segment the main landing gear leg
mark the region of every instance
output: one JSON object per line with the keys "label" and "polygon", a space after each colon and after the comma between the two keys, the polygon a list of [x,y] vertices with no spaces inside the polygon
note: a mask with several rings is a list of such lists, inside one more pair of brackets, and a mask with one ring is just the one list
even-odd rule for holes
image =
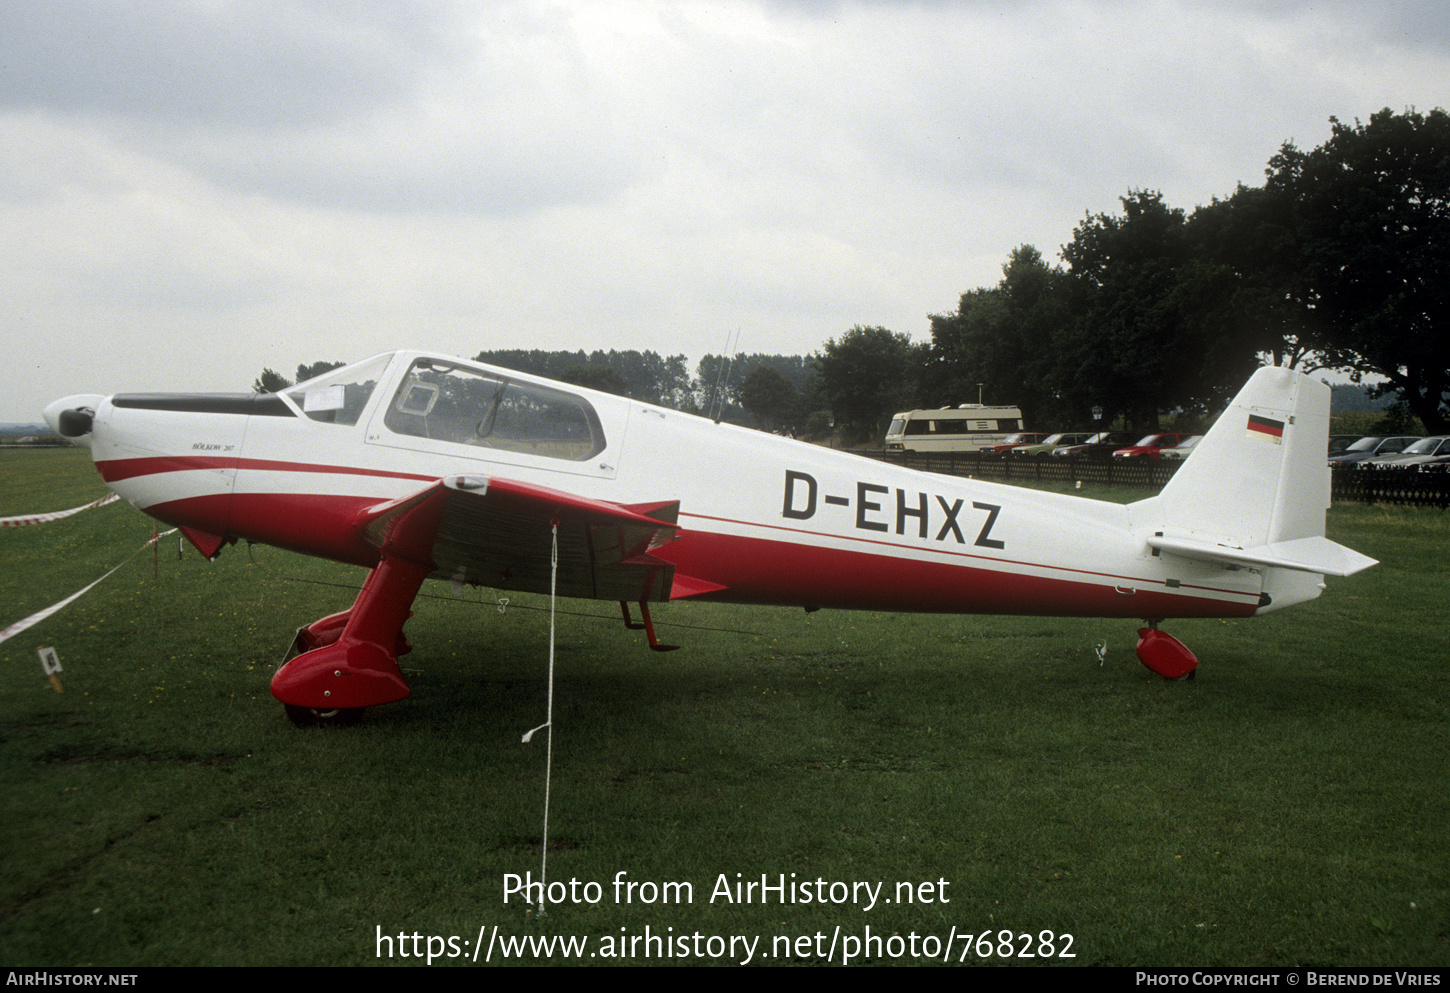
{"label": "main landing gear leg", "polygon": [[396,659],[410,649],[401,627],[411,615],[410,605],[432,566],[385,556],[369,575],[351,610],[325,617],[300,630],[293,647],[306,650],[284,662],[272,679],[271,692],[285,705],[289,717],[299,725],[352,723],[364,708],[407,698],[410,692]]}
{"label": "main landing gear leg", "polygon": [[625,628],[632,630],[645,630],[650,648],[655,651],[666,652],[678,650],[679,646],[663,644],[658,639],[655,632],[647,601],[642,600],[638,602],[642,620],[641,624],[632,621],[628,602],[621,600],[620,605],[622,611]]}

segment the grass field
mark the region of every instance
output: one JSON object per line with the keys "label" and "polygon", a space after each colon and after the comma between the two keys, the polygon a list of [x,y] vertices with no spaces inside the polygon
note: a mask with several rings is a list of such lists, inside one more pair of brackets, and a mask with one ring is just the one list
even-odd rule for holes
{"label": "grass field", "polygon": [[[466,961],[481,933],[499,962],[501,938],[587,937],[583,961],[743,961],[747,946],[705,939],[756,938],[754,962],[839,960],[853,938],[862,961],[917,963],[927,954],[997,964],[999,952],[1044,951],[1039,935],[1050,930],[1061,965],[1450,965],[1450,766],[1445,679],[1450,571],[1450,523],[1442,512],[1347,506],[1330,511],[1331,536],[1383,562],[1300,608],[1249,621],[1168,622],[1203,662],[1195,681],[1165,683],[1136,662],[1133,622],[785,611],[674,603],[655,615],[679,653],[651,654],[610,604],[563,600],[560,620],[548,879],[601,885],[540,915],[504,889],[506,874],[540,873],[545,746],[519,737],[544,719],[548,617],[537,599],[516,596],[502,615],[487,590],[452,597],[446,584],[428,582],[409,625],[411,700],[372,711],[353,729],[294,729],[266,687],[294,627],[351,603],[362,572],[262,547],[232,546],[213,564],[167,537],[57,615],[0,646],[0,852],[0,962],[8,965],[363,964],[378,962],[380,931],[394,963],[417,963],[435,935],[436,965]],[[135,553],[153,532],[151,520],[119,502],[54,523],[0,532],[0,626],[61,600]],[[105,492],[82,451],[0,452],[0,516],[75,507]],[[710,900],[717,884],[761,880],[882,885],[877,904]],[[34,652],[43,643],[59,650],[65,693],[52,691]],[[616,874],[628,882],[690,883],[694,890],[635,888],[632,903],[615,900]],[[520,952],[524,962],[567,962],[557,948]],[[628,946],[648,931],[678,943]]]}

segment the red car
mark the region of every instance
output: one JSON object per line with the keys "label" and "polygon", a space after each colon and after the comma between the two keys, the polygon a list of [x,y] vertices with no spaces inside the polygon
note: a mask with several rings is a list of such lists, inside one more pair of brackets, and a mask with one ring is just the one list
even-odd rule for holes
{"label": "red car", "polygon": [[1150,434],[1140,439],[1132,446],[1119,449],[1113,452],[1113,458],[1149,457],[1159,459],[1162,449],[1176,447],[1191,436],[1190,432],[1178,433]]}

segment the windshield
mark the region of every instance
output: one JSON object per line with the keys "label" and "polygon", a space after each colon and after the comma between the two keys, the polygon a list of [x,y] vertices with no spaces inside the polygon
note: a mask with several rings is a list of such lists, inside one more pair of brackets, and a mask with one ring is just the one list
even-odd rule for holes
{"label": "windshield", "polygon": [[1354,452],[1373,451],[1382,439],[1381,437],[1367,437],[1361,439],[1348,447],[1345,451]]}
{"label": "windshield", "polygon": [[383,354],[352,365],[333,370],[299,384],[285,393],[310,418],[317,421],[341,425],[356,424],[380,377],[392,358],[392,354]]}
{"label": "windshield", "polygon": [[1445,443],[1447,439],[1438,437],[1431,437],[1422,439],[1404,449],[1404,454],[1433,454]]}

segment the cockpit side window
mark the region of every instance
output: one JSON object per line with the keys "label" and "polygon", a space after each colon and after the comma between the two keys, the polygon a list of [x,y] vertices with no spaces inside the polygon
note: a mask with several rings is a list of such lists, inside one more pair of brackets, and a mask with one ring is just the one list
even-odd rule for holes
{"label": "cockpit side window", "polygon": [[588,460],[603,450],[606,441],[597,415],[585,398],[560,390],[497,376],[444,361],[423,359],[414,363],[388,407],[383,423],[393,432],[474,447],[496,449],[570,461]]}
{"label": "cockpit side window", "polygon": [[357,423],[390,359],[391,355],[381,355],[360,363],[334,370],[300,384],[287,391],[287,396],[299,406],[305,415],[316,421],[340,425],[353,425]]}

